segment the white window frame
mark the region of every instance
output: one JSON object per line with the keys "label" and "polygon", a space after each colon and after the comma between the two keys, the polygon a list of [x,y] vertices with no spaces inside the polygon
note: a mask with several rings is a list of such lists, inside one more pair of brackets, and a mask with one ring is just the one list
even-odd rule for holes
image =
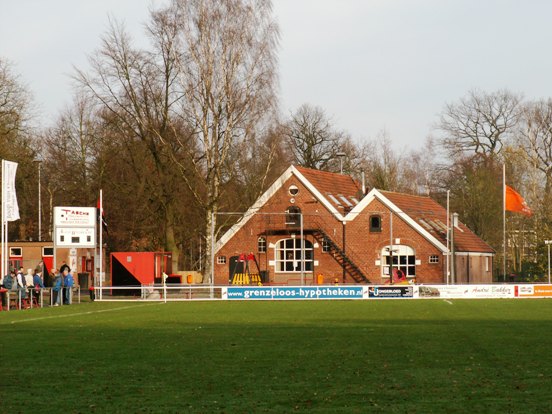
{"label": "white window frame", "polygon": [[[300,273],[303,260],[301,260],[301,254],[303,250],[301,247],[301,238],[287,238],[279,240],[275,245],[274,256],[275,272],[282,273]],[[304,261],[305,265],[305,272],[312,272],[314,264],[314,255],[313,244],[308,240],[304,240],[305,242],[304,253],[305,251],[305,257]]]}
{"label": "white window frame", "polygon": [[[42,249],[42,257],[53,257],[54,247],[52,246],[43,246]],[[46,249],[51,249],[51,254],[46,254]]]}
{"label": "white window frame", "polygon": [[[23,249],[22,247],[18,247],[14,246],[9,248],[9,257],[23,257]],[[19,253],[17,254],[14,253],[14,250],[17,249],[19,250]]]}
{"label": "white window frame", "polygon": [[[401,269],[407,278],[412,278],[416,277],[416,258],[415,251],[412,247],[405,245],[393,245],[393,269]],[[381,251],[381,274],[383,278],[389,278],[389,246],[384,246]]]}
{"label": "white window frame", "polygon": [[226,264],[226,256],[217,256],[217,263],[218,265],[222,265]]}
{"label": "white window frame", "polygon": [[328,238],[326,237],[324,237],[322,241],[322,252],[323,252],[327,253],[331,251],[331,246]]}
{"label": "white window frame", "polygon": [[439,255],[430,255],[428,261],[429,264],[436,264],[440,263],[440,259]]}
{"label": "white window frame", "polygon": [[267,249],[267,241],[265,237],[261,236],[260,236],[257,241],[258,241],[257,249],[258,253],[266,253]]}

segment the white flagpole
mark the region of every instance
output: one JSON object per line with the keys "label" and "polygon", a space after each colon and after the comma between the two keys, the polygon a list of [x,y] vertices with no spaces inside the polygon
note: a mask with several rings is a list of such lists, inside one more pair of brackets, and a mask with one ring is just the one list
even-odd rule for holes
{"label": "white flagpole", "polygon": [[103,228],[102,224],[103,216],[102,218],[103,212],[103,191],[104,190],[100,189],[100,199],[99,224],[99,257],[100,261],[99,266],[99,275],[100,279],[99,284],[100,290],[99,294],[99,299],[102,300],[103,292],[102,288],[103,270]]}
{"label": "white flagpole", "polygon": [[451,275],[450,268],[450,190],[447,190],[447,210],[446,225],[447,229],[446,242],[447,251],[446,256],[446,284],[448,285],[450,282],[450,273]]}
{"label": "white flagpole", "polygon": [[505,165],[503,162],[503,281],[506,282],[506,186],[505,182],[506,176],[505,169]]}
{"label": "white flagpole", "polygon": [[4,228],[5,221],[4,220],[5,215],[4,214],[4,203],[5,199],[4,188],[5,184],[4,169],[4,161],[2,158],[2,173],[1,178],[2,178],[1,201],[1,220],[2,224],[1,245],[1,254],[2,258],[1,263],[1,267],[2,277],[6,275],[5,271],[6,269],[5,261],[6,259],[5,251]]}

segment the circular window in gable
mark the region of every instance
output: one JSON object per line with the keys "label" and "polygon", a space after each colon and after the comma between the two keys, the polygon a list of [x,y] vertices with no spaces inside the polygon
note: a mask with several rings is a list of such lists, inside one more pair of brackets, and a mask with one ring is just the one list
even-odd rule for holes
{"label": "circular window in gable", "polygon": [[295,196],[299,193],[299,188],[297,186],[293,185],[291,185],[288,190],[290,195]]}

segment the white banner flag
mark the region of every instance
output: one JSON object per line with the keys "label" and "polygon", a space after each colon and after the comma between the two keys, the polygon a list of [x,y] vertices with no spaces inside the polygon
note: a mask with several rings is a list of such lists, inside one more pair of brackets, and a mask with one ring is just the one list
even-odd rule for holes
{"label": "white banner flag", "polygon": [[18,163],[2,160],[3,182],[2,181],[4,199],[2,201],[4,209],[4,221],[14,221],[20,218],[15,185],[15,180]]}

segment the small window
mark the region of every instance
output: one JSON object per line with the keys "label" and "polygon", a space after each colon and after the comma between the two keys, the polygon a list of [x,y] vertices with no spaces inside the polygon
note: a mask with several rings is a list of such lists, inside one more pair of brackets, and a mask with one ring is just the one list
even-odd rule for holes
{"label": "small window", "polygon": [[266,239],[263,237],[259,237],[258,240],[258,252],[261,253],[266,253]]}
{"label": "small window", "polygon": [[329,240],[327,237],[323,237],[325,238],[322,241],[322,251],[325,252],[329,252],[331,249],[331,245]]}
{"label": "small window", "polygon": [[373,215],[371,216],[370,217],[370,232],[381,232],[382,230],[381,216],[377,215]]}
{"label": "small window", "polygon": [[218,256],[217,259],[217,264],[221,265],[226,264],[226,256]]}
{"label": "small window", "polygon": [[290,195],[292,196],[296,196],[299,192],[299,188],[297,186],[293,185],[291,185],[288,190]]}
{"label": "small window", "polygon": [[20,247],[11,247],[10,250],[10,257],[21,257],[22,255],[22,248]]}
{"label": "small window", "polygon": [[298,227],[300,226],[301,214],[301,210],[299,207],[293,206],[289,206],[286,212],[286,225],[292,227]]}
{"label": "small window", "polygon": [[435,264],[439,263],[439,256],[437,255],[430,255],[429,258],[429,263],[431,264]]}
{"label": "small window", "polygon": [[54,251],[53,247],[43,247],[42,252],[42,256],[53,256],[54,252]]}

